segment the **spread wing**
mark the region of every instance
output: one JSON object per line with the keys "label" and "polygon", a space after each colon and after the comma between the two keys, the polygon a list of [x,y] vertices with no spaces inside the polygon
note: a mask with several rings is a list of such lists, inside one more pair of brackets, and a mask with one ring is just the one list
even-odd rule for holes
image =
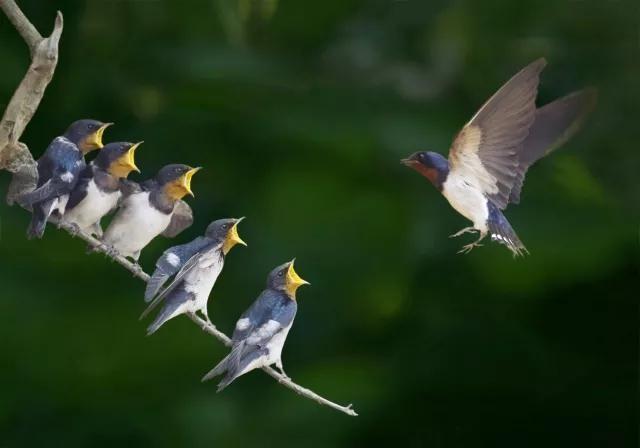
{"label": "spread wing", "polygon": [[211,243],[211,239],[203,237],[198,237],[189,243],[172,247],[166,250],[156,262],[156,267],[146,287],[145,294],[145,301],[148,302],[158,293],[168,278],[176,274],[187,262],[192,256]]}
{"label": "spread wing", "polygon": [[463,128],[454,140],[449,156],[451,171],[472,182],[502,210],[506,207],[520,169],[518,155],[535,117],[535,102],[540,73],[546,64],[545,60],[541,58],[530,64],[515,75],[492,96]]}
{"label": "spread wing", "polygon": [[536,161],[548,154],[562,145],[577,132],[585,118],[593,109],[597,100],[597,93],[595,89],[589,88],[569,94],[546,105],[536,110],[534,121],[519,153],[519,164],[521,168],[518,173],[508,202],[519,204],[521,190],[526,172]]}
{"label": "spread wing", "polygon": [[162,235],[169,238],[173,238],[192,225],[193,221],[193,213],[191,207],[184,201],[181,200],[176,203],[169,225],[162,233]]}
{"label": "spread wing", "polygon": [[[140,319],[144,318],[164,300],[180,283],[185,276],[193,269],[197,266],[201,256],[206,252],[220,245],[222,243],[217,243],[209,239],[209,242],[202,247],[187,259],[181,267],[171,283],[157,295],[141,315]],[[161,283],[157,286],[157,290],[159,290],[169,276],[162,278],[163,274],[156,275],[157,269],[148,285],[147,290],[152,284],[153,277],[156,277],[155,283]],[[147,297],[147,292],[145,292],[145,300],[148,301],[154,296]]]}

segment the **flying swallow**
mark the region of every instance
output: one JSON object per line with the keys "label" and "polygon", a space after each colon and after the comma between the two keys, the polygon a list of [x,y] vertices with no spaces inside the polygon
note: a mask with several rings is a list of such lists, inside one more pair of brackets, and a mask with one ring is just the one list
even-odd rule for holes
{"label": "flying swallow", "polygon": [[180,164],[172,164],[163,167],[153,179],[140,184],[133,182],[127,181],[123,190],[125,196],[116,214],[106,230],[102,241],[110,251],[114,251],[122,256],[129,257],[137,261],[143,248],[149,244],[154,238],[161,234],[167,237],[174,237],[192,224],[193,216],[191,208],[181,199],[186,195],[194,196],[191,187],[191,180],[193,176],[200,168],[194,168]]}
{"label": "flying swallow", "polygon": [[270,273],[267,279],[267,287],[250,307],[237,321],[233,335],[231,352],[215,367],[203,377],[202,382],[219,375],[226,374],[218,386],[218,393],[240,376],[254,369],[275,364],[283,376],[287,377],[282,367],[281,354],[286,338],[291,327],[297,311],[296,291],[300,285],[310,284],[298,276],[294,268],[294,260],[275,268]]}
{"label": "flying swallow", "polygon": [[454,140],[447,159],[438,153],[428,151],[416,152],[401,162],[425,176],[445,197],[454,209],[472,222],[473,226],[465,228],[450,237],[456,237],[468,232],[479,232],[479,238],[474,242],[464,246],[460,252],[467,253],[475,247],[490,233],[491,239],[505,245],[516,257],[528,252],[502,212],[509,203],[519,203],[521,191],[526,172],[532,164],[568,140],[576,131],[587,114],[593,107],[597,96],[594,89],[586,89],[572,93],[537,109],[535,104],[540,74],[547,62],[542,57],[524,68],[501,87],[480,109],[458,134]]}
{"label": "flying swallow", "polygon": [[[141,320],[159,304],[164,301],[164,306],[148,329],[147,335],[151,335],[161,327],[167,321],[181,314],[201,312],[210,324],[207,309],[208,298],[215,283],[223,268],[225,257],[236,244],[247,245],[239,236],[237,229],[238,224],[243,218],[238,219],[223,219],[212,222],[207,228],[204,237],[198,237],[189,243],[173,247],[165,251],[156,264],[156,268],[147,285],[145,293],[145,301],[152,301],[142,315]],[[176,275],[172,282],[160,292],[163,285],[172,275]]]}
{"label": "flying swallow", "polygon": [[55,138],[47,148],[45,152],[37,162],[38,180],[36,188],[32,191],[21,195],[18,200],[24,207],[32,208],[32,219],[27,231],[28,238],[41,238],[44,233],[47,221],[54,211],[63,214],[70,194],[77,182],[79,175],[86,166],[84,156],[89,152],[103,147],[102,138],[104,130],[113,123],[103,123],[95,120],[84,119],[72,123],[63,135]]}
{"label": "flying swallow", "polygon": [[116,208],[121,196],[122,180],[126,178],[131,171],[141,172],[135,164],[134,153],[141,143],[115,142],[105,145],[98,155],[80,174],[78,183],[70,194],[63,217],[64,221],[75,226],[81,231],[88,231],[101,238],[103,233],[99,222],[103,217]]}

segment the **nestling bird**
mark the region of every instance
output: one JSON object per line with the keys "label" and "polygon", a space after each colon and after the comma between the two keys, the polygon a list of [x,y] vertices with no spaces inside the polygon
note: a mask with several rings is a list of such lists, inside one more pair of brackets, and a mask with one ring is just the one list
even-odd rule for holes
{"label": "nestling bird", "polygon": [[[164,306],[148,329],[147,335],[151,335],[161,327],[167,321],[181,314],[194,314],[199,310],[212,326],[208,316],[207,305],[209,296],[216,281],[223,268],[225,257],[236,244],[247,245],[239,236],[237,229],[238,224],[245,218],[239,219],[223,219],[212,222],[207,228],[204,237],[198,237],[189,243],[173,247],[165,251],[156,264],[156,268],[147,285],[145,293],[145,302],[153,300],[143,313],[141,319],[147,315],[159,304],[164,301]],[[160,292],[163,285],[172,275],[176,275],[172,282]]]}
{"label": "nestling bird", "polygon": [[208,380],[218,375],[226,374],[218,386],[218,393],[240,376],[254,369],[274,364],[283,376],[287,377],[282,365],[281,354],[286,338],[295,318],[297,308],[296,297],[296,291],[298,287],[309,283],[299,277],[294,268],[294,260],[272,269],[267,279],[267,287],[237,322],[233,334],[231,352],[219,364],[203,377],[202,381]]}
{"label": "nestling bird", "polygon": [[106,245],[109,252],[132,258],[137,261],[143,248],[149,244],[154,238],[161,234],[168,237],[174,237],[193,223],[193,217],[191,209],[182,199],[185,195],[193,195],[191,188],[191,180],[193,176],[200,168],[194,168],[180,164],[171,164],[162,168],[152,180],[139,184],[128,181],[123,191],[125,196],[118,211],[106,230],[102,241]]}
{"label": "nestling bird", "polygon": [[41,238],[44,233],[47,221],[54,211],[63,214],[70,194],[78,180],[78,176],[85,167],[84,155],[93,150],[103,148],[102,137],[105,129],[113,123],[104,123],[94,120],[84,119],[72,123],[63,135],[55,138],[47,148],[45,152],[37,162],[38,178],[36,189],[20,196],[17,201],[24,206],[32,209],[32,217],[27,232],[28,238]]}
{"label": "nestling bird", "polygon": [[491,239],[505,245],[516,257],[528,252],[501,211],[510,203],[519,203],[521,190],[526,172],[532,164],[565,142],[577,129],[587,114],[593,107],[597,96],[594,89],[586,89],[572,93],[537,109],[535,105],[540,73],[547,63],[542,57],[524,68],[499,89],[480,109],[457,135],[450,149],[448,160],[438,153],[427,151],[417,152],[401,162],[422,174],[441,192],[456,211],[473,222],[473,226],[465,228],[450,237],[456,237],[468,232],[480,232],[479,238],[474,242],[464,246],[460,252],[468,252],[480,244],[487,234],[491,234]]}
{"label": "nestling bird", "polygon": [[123,142],[113,142],[105,145],[94,160],[85,168],[79,176],[79,180],[69,197],[62,220],[73,225],[79,230],[92,233],[100,239],[103,234],[100,221],[103,217],[116,208],[121,196],[122,181],[133,171],[140,172],[135,163],[134,153],[142,142],[135,143]]}

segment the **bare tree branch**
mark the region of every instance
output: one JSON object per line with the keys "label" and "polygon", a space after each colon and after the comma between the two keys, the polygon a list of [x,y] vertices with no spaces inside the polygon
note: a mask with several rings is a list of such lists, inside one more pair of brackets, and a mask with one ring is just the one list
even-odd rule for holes
{"label": "bare tree branch", "polygon": [[27,147],[18,141],[38,107],[46,89],[53,76],[58,60],[58,46],[63,28],[63,15],[58,11],[51,36],[43,38],[25,16],[13,0],[0,0],[0,7],[21,35],[29,47],[32,59],[29,69],[14,93],[6,108],[0,123],[0,168],[15,173],[7,197],[8,204],[12,204],[16,196],[22,192],[33,188],[37,180],[36,164]]}
{"label": "bare tree branch", "polygon": [[[135,276],[146,283],[151,277],[141,269],[139,265],[133,263],[124,257],[118,255],[113,256],[108,252],[106,247],[97,239],[86,233],[77,231],[74,227],[62,222],[57,222],[52,219],[59,227],[65,229],[71,234],[80,238],[89,244],[93,251],[104,253],[107,256],[121,265]],[[342,406],[327,399],[317,394],[311,390],[294,383],[291,379],[284,376],[271,367],[264,367],[261,369],[280,383],[300,395],[316,402],[352,416],[358,415],[352,407],[352,405]],[[216,338],[226,346],[231,346],[231,339],[222,332],[195,314],[189,314],[188,317],[199,327],[208,334]]]}
{"label": "bare tree branch", "polygon": [[31,53],[33,55],[37,46],[43,38],[34,26],[33,26],[13,0],[0,0],[0,7],[19,33],[28,46]]}
{"label": "bare tree branch", "polygon": [[[36,164],[27,146],[18,141],[38,107],[46,89],[53,76],[58,61],[58,46],[63,27],[63,15],[58,11],[52,34],[47,38],[43,38],[22,12],[14,0],[0,0],[0,7],[28,45],[32,56],[32,63],[9,103],[0,122],[0,168],[15,173],[7,195],[7,200],[11,205],[16,197],[23,192],[33,189],[37,181]],[[77,236],[89,244],[92,251],[103,253],[146,283],[150,277],[140,267],[121,256],[111,254],[101,241],[84,232],[80,232],[69,224],[52,219],[49,220],[74,236]],[[357,416],[351,405],[341,406],[322,397],[312,391],[297,384],[270,367],[264,367],[263,370],[281,384],[300,395],[316,402],[352,416]],[[231,346],[231,340],[222,332],[193,313],[189,318],[204,331],[213,336],[227,346]]]}

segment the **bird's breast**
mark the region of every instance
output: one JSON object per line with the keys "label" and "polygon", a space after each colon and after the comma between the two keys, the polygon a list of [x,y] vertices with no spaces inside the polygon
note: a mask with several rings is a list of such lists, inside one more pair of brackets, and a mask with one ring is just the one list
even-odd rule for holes
{"label": "bird's breast", "polygon": [[450,173],[443,185],[442,193],[454,209],[462,215],[474,223],[474,227],[482,231],[486,231],[486,222],[488,215],[487,199],[478,186],[456,173]]}
{"label": "bird's breast", "polygon": [[143,192],[129,196],[125,201],[121,209],[115,217],[105,233],[105,242],[114,246],[116,249],[125,254],[131,254],[143,248],[154,238],[166,229],[170,222],[172,214],[165,214],[158,210],[149,203],[149,192]]}
{"label": "bird's breast", "polygon": [[80,228],[85,229],[91,226],[98,221],[116,207],[121,194],[118,190],[112,192],[108,192],[100,189],[96,184],[94,180],[90,180],[87,184],[86,196],[72,209],[65,213],[65,220],[76,223]]}

